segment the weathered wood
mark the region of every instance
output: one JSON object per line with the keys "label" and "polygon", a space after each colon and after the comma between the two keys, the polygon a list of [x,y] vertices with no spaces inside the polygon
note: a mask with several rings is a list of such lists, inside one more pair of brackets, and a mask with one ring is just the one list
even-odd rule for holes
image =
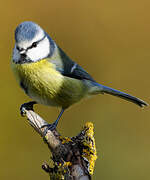
{"label": "weathered wood", "polygon": [[93,128],[94,130],[93,124],[90,122],[86,123],[79,134],[76,136],[71,138],[69,137],[62,137],[56,129],[52,130],[47,129],[46,125],[48,125],[48,123],[44,120],[36,113],[32,110],[28,110],[24,108],[24,110],[23,108],[24,114],[27,118],[30,125],[42,136],[44,140],[47,144],[52,154],[53,167],[48,167],[50,166],[46,163],[45,162],[42,166],[43,170],[49,174],[51,180],[59,180],[63,179],[68,180],[90,180],[94,170],[95,161],[97,157],[95,144],[94,133]]}

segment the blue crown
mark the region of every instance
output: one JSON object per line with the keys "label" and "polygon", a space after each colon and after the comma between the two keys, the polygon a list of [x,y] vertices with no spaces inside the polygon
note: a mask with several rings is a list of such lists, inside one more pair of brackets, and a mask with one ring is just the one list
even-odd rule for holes
{"label": "blue crown", "polygon": [[38,25],[33,22],[29,21],[26,21],[22,23],[16,28],[15,33],[15,38],[16,42],[26,41],[30,41],[36,36],[39,31],[43,31],[43,29]]}

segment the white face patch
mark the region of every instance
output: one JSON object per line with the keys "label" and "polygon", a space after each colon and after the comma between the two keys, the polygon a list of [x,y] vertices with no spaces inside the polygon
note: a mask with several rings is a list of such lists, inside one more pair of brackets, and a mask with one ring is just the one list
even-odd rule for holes
{"label": "white face patch", "polygon": [[26,54],[26,58],[32,61],[33,62],[35,62],[46,57],[50,54],[50,43],[48,38],[46,37],[42,40],[39,42],[38,42],[36,47],[29,48],[32,44],[33,42],[37,42],[39,40],[43,38],[41,37],[40,39],[36,37],[32,42],[32,43],[26,42],[22,42],[22,46],[17,44],[17,45],[15,44],[15,47],[13,51],[13,61],[17,63],[21,58],[21,56],[19,50],[18,51],[17,46],[20,48],[22,48],[25,50],[22,52]]}
{"label": "white face patch", "polygon": [[[36,62],[36,61],[44,58],[48,56],[50,52],[50,43],[47,37],[44,38],[44,39],[37,44],[37,46],[27,50],[26,54],[29,59],[34,62]],[[34,42],[36,42],[35,40]]]}
{"label": "white face patch", "polygon": [[26,49],[32,45],[32,43],[36,42],[42,39],[45,35],[44,31],[43,30],[39,30],[35,37],[31,40],[30,41],[26,40],[27,41],[22,41],[17,44],[19,48],[20,47]]}

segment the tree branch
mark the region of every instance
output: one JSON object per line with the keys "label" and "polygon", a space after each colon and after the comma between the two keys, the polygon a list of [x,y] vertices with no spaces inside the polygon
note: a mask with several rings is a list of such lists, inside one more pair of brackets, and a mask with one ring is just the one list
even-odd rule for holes
{"label": "tree branch", "polygon": [[97,157],[95,144],[94,133],[93,128],[94,130],[93,124],[90,122],[86,123],[79,134],[76,136],[71,138],[69,137],[62,137],[55,128],[53,131],[47,129],[46,125],[48,125],[48,123],[44,120],[36,113],[34,111],[23,108],[24,114],[27,118],[30,125],[42,136],[44,140],[47,144],[52,154],[53,167],[48,167],[50,166],[46,163],[45,162],[42,166],[43,170],[49,174],[51,180],[59,180],[63,179],[68,180],[90,180],[93,173],[94,169],[95,162]]}

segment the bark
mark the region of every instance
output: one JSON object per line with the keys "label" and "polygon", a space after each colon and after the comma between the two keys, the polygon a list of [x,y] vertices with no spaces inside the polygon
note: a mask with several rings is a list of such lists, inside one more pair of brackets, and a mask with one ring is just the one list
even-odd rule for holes
{"label": "bark", "polygon": [[50,167],[47,163],[43,163],[42,167],[44,171],[48,173],[50,177],[51,180],[63,180],[61,179],[70,180],[90,180],[93,173],[94,169],[95,162],[97,157],[95,144],[94,133],[93,129],[94,129],[93,125],[91,122],[87,122],[81,130],[79,134],[77,136],[73,137],[62,137],[59,132],[55,129],[51,131],[47,127],[48,123],[32,110],[28,110],[24,108],[24,110],[23,108],[24,114],[27,118],[29,123],[41,136],[48,146],[51,152],[52,156],[51,158],[53,163],[53,167]]}

